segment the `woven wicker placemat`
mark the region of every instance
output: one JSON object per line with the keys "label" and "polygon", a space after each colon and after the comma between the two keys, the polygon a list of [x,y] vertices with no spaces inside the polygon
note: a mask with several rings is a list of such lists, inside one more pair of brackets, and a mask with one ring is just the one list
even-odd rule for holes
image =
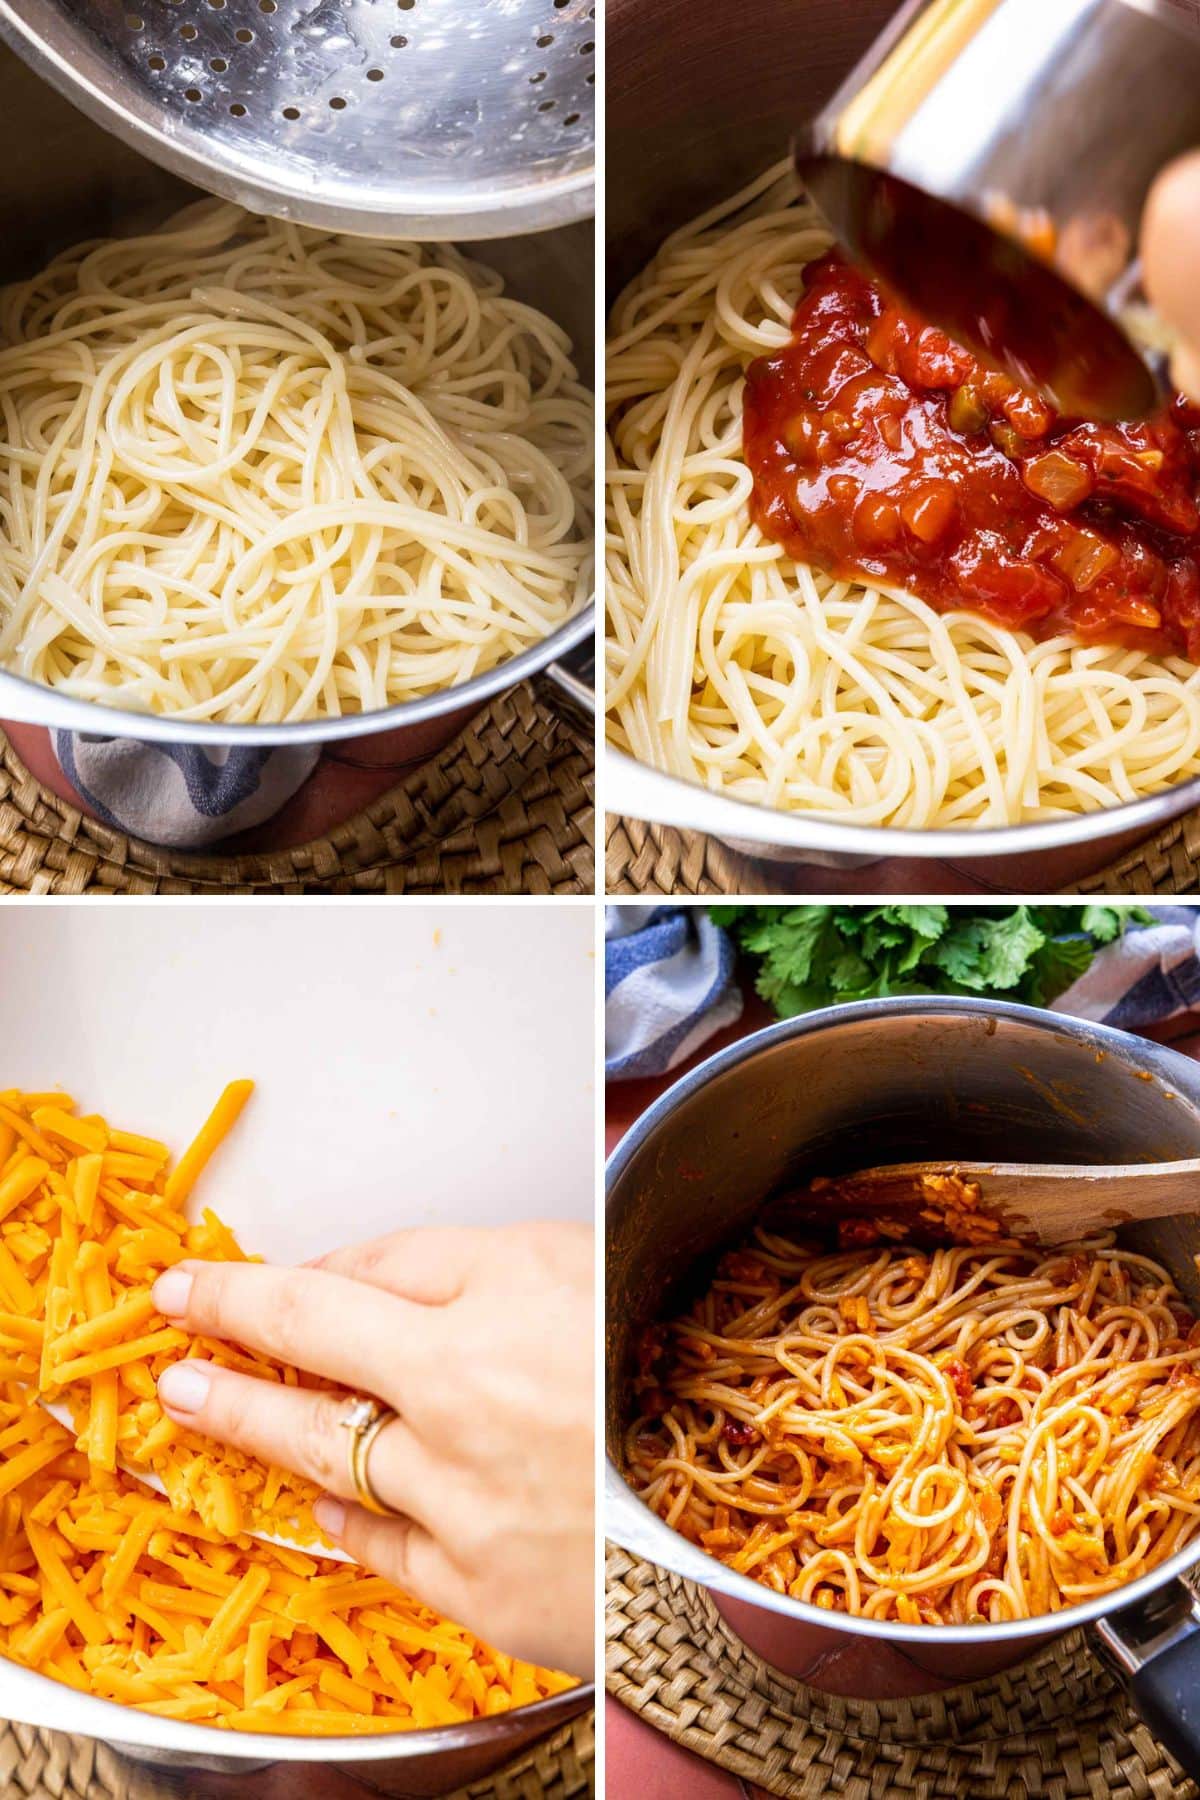
{"label": "woven wicker placemat", "polygon": [[[181,1793],[204,1794],[205,1779],[175,1772],[169,1777],[125,1759],[105,1744],[92,1740],[9,1723],[0,1730],[0,1794],[7,1800],[158,1800],[176,1800]],[[594,1714],[589,1711],[492,1774],[448,1796],[446,1800],[580,1800],[594,1793]],[[239,1777],[236,1800],[247,1800],[262,1778]],[[285,1785],[299,1796],[307,1790],[315,1800],[317,1788],[305,1789],[303,1780],[294,1778]],[[233,1799],[232,1777],[216,1783]]]}
{"label": "woven wicker placemat", "polygon": [[592,752],[540,704],[527,684],[496,700],[446,748],[328,836],[286,851],[232,857],[174,852],[141,843],[82,815],[30,777],[0,734],[0,894],[372,893],[589,893],[594,885],[594,786]]}
{"label": "woven wicker placemat", "polygon": [[[606,822],[605,879],[607,894],[695,895],[764,894],[778,891],[768,866],[757,865],[712,837],[610,815]],[[1194,893],[1200,886],[1200,812],[1192,812],[1094,874],[1060,891],[1138,895]]]}
{"label": "woven wicker placemat", "polygon": [[1194,893],[1200,885],[1200,812],[1193,811],[1166,827],[1132,851],[1123,855],[1098,873],[1081,881],[1069,891],[1141,895]]}
{"label": "woven wicker placemat", "polygon": [[763,885],[754,865],[714,838],[608,814],[606,818],[605,890],[608,895],[634,894],[718,896],[728,894],[752,895],[774,890]]}
{"label": "woven wicker placemat", "polygon": [[607,1554],[607,1688],[617,1699],[676,1742],[773,1794],[808,1800],[930,1800],[942,1796],[976,1800],[1197,1800],[1197,1789],[1159,1747],[1075,1632],[1040,1649],[1029,1661],[988,1679],[910,1700],[860,1701],[825,1694],[771,1668],[739,1640],[704,1590],[612,1546]]}

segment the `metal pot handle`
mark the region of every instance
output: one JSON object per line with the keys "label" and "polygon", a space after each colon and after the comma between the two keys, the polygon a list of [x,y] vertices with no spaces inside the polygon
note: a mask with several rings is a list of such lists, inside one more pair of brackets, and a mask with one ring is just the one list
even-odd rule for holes
{"label": "metal pot handle", "polygon": [[1146,1597],[1097,1621],[1092,1630],[1103,1658],[1126,1685],[1135,1708],[1157,1738],[1193,1781],[1200,1781],[1200,1597],[1183,1579],[1175,1579]]}
{"label": "metal pot handle", "polygon": [[567,726],[586,748],[591,748],[594,742],[597,706],[595,687],[595,642],[589,639],[545,667],[533,680],[537,698]]}
{"label": "metal pot handle", "polygon": [[[611,1463],[607,1463],[605,1473],[604,1517],[605,1537],[630,1553],[652,1562],[658,1562],[662,1554],[661,1533],[663,1524],[636,1496]],[[709,1585],[719,1589],[722,1565],[714,1562],[714,1573]]]}

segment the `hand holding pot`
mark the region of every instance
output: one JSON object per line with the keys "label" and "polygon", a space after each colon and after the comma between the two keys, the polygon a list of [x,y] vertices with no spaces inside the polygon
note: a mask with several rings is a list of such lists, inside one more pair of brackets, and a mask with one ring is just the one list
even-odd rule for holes
{"label": "hand holding pot", "polygon": [[369,1486],[391,1516],[377,1516],[356,1502],[347,1453],[346,1396],[274,1384],[195,1360],[173,1364],[159,1379],[160,1402],[173,1420],[308,1477],[327,1491],[317,1510],[320,1527],[353,1557],[509,1653],[581,1676],[591,1671],[593,1636],[593,1442],[592,1239],[583,1226],[545,1223],[498,1229],[435,1229],[400,1233],[335,1252],[299,1269],[246,1263],[181,1263],[158,1279],[154,1303],[172,1322],[269,1353],[396,1409],[369,1449]]}
{"label": "hand holding pot", "polygon": [[1172,162],[1156,180],[1147,202],[1142,231],[1142,255],[1147,292],[1155,308],[1181,338],[1171,362],[1171,380],[1192,399],[1200,402],[1200,150]]}

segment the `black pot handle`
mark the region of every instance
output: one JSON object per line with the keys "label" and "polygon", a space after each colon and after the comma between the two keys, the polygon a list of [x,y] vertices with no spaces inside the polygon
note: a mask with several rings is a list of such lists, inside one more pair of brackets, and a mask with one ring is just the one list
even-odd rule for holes
{"label": "black pot handle", "polygon": [[1128,1688],[1131,1701],[1160,1744],[1168,1750],[1192,1780],[1200,1783],[1200,1598],[1181,1580],[1175,1579],[1145,1598],[1098,1621],[1093,1629],[1102,1656]]}

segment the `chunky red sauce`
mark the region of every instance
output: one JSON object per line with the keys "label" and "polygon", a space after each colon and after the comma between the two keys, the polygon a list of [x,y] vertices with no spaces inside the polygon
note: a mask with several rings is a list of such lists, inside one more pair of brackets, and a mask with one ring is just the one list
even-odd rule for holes
{"label": "chunky red sauce", "polygon": [[1047,403],[989,370],[937,329],[896,307],[862,274],[833,252],[810,266],[788,346],[750,366],[743,408],[745,455],[754,480],[753,513],[763,532],[794,556],[843,576],[862,574],[909,588],[939,610],[965,608],[1043,638],[1065,630],[1081,641],[1115,643],[1200,658],[1200,409],[1178,398],[1144,423],[1100,425],[1062,419]]}

